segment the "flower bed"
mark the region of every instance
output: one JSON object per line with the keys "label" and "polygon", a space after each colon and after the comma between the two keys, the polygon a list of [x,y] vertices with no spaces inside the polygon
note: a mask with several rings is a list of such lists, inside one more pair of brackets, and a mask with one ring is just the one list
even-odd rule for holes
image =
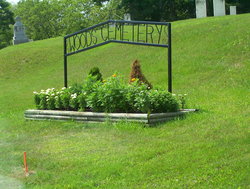
{"label": "flower bed", "polygon": [[185,95],[174,95],[168,92],[164,89],[151,89],[146,85],[142,83],[137,79],[135,79],[129,84],[125,84],[121,78],[115,74],[106,80],[101,81],[96,79],[95,77],[89,76],[82,85],[76,84],[68,88],[56,89],[52,88],[38,92],[34,92],[35,103],[38,110],[56,110],[89,111],[96,112],[117,113],[121,112],[126,113],[156,113],[177,112],[180,108],[184,108],[185,102]]}
{"label": "flower bed", "polygon": [[25,118],[33,120],[72,120],[84,122],[103,122],[107,120],[114,121],[122,120],[140,122],[151,124],[162,122],[173,119],[178,116],[181,116],[189,112],[196,111],[192,109],[185,109],[186,95],[178,95],[172,94],[163,89],[152,89],[150,85],[145,84],[136,78],[132,78],[129,84],[125,84],[121,77],[114,74],[106,80],[102,80],[101,76],[97,77],[89,75],[82,85],[76,84],[68,88],[57,89],[51,88],[38,92],[34,92],[35,103],[38,110],[25,110]]}

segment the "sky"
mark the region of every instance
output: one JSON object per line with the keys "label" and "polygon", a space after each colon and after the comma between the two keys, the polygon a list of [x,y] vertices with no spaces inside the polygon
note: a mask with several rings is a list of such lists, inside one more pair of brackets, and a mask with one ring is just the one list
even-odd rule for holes
{"label": "sky", "polygon": [[20,0],[8,0],[6,1],[13,4],[18,4],[16,3]]}

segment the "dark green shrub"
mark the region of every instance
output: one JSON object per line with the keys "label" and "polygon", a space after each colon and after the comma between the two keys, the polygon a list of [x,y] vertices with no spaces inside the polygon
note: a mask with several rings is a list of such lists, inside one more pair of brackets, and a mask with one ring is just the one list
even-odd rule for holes
{"label": "dark green shrub", "polygon": [[102,73],[101,75],[100,71],[98,67],[94,67],[90,70],[89,75],[93,77],[98,81],[102,81],[103,80],[102,77]]}

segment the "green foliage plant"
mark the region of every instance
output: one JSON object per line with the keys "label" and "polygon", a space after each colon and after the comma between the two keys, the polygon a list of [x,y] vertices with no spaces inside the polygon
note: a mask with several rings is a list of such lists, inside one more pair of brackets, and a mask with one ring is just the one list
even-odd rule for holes
{"label": "green foliage plant", "polygon": [[69,100],[70,92],[69,90],[71,87],[67,89],[67,88],[64,87],[55,91],[55,95],[52,96],[55,98],[55,109],[62,110],[69,110],[70,108],[70,98]]}
{"label": "green foliage plant", "polygon": [[186,103],[187,99],[186,101],[187,97],[187,94],[179,94],[175,95],[177,94],[171,94],[177,98],[180,108],[183,109],[187,108],[187,101]]}
{"label": "green foliage plant", "polygon": [[38,104],[39,109],[46,110],[47,108],[47,98],[45,97],[48,97],[44,94],[41,94],[40,97],[40,101],[39,106]]}
{"label": "green foliage plant", "polygon": [[117,74],[113,74],[112,77],[110,77],[98,88],[96,92],[97,92],[98,101],[99,101],[103,111],[106,112],[127,112],[129,108],[128,107],[128,103],[126,97],[126,90],[127,92],[126,86],[123,82],[121,78],[122,77],[117,76]]}
{"label": "green foliage plant", "polygon": [[86,92],[84,92],[79,95],[77,97],[78,102],[79,106],[79,111],[85,111],[87,105],[86,98]]}
{"label": "green foliage plant", "polygon": [[102,77],[102,73],[101,75],[100,71],[98,67],[94,67],[90,70],[89,74],[90,76],[95,77],[96,80],[98,81],[102,81],[103,80]]}
{"label": "green foliage plant", "polygon": [[40,109],[41,95],[35,91],[33,92],[34,96],[34,101],[37,109]]}
{"label": "green foliage plant", "polygon": [[84,82],[84,84],[82,86],[82,91],[86,92],[86,95],[89,95],[95,91],[98,86],[102,84],[102,82],[98,80],[96,80],[96,77],[91,75],[88,75]]}
{"label": "green foliage plant", "polygon": [[170,93],[163,90],[155,89],[157,90],[152,90],[148,91],[149,107],[150,110],[157,113],[164,112],[176,112],[179,108],[178,104],[178,100]]}
{"label": "green foliage plant", "polygon": [[133,80],[133,82],[129,84],[125,84],[122,78],[116,74],[114,74],[102,82],[101,82],[94,76],[89,75],[86,79],[83,85],[78,85],[76,84],[68,88],[63,87],[62,89],[58,90],[53,89],[41,90],[41,93],[34,92],[34,97],[35,103],[38,109],[47,109],[54,110],[54,109],[82,111],[89,109],[95,112],[105,112],[109,113],[114,112],[130,112],[145,113],[168,112],[172,112],[177,111],[180,105],[179,104],[183,105],[183,101],[178,100],[175,96],[162,89],[148,90],[148,86],[137,79]]}
{"label": "green foliage plant", "polygon": [[[63,109],[63,105],[61,96],[60,95],[56,95],[58,96],[55,96],[55,103],[56,109],[61,110]],[[60,94],[60,92],[58,92],[56,93]]]}
{"label": "green foliage plant", "polygon": [[79,108],[78,97],[77,93],[74,93],[70,95],[70,101],[69,102],[71,103],[69,103],[71,110],[73,110],[77,111]]}
{"label": "green foliage plant", "polygon": [[138,96],[145,94],[147,90],[148,90],[147,85],[143,84],[142,85],[138,79],[133,79],[131,83],[127,86],[127,89],[126,98],[129,105],[129,112],[139,112],[139,110],[138,108],[140,103],[138,101]]}
{"label": "green foliage plant", "polygon": [[[98,89],[102,84],[102,82],[97,80],[95,76],[88,75],[83,85],[82,92],[83,90],[82,94],[84,94],[85,98],[86,108],[91,109],[94,111],[101,111],[104,109],[100,107],[102,106],[101,105],[97,95],[97,91]],[[81,99],[82,103],[85,103],[82,100],[83,97],[78,97]],[[81,107],[81,109],[86,109],[82,107]]]}

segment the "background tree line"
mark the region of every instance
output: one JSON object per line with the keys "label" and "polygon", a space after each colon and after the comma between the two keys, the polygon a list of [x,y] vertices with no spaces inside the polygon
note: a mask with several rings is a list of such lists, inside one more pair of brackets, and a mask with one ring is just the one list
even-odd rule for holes
{"label": "background tree line", "polygon": [[12,31],[10,25],[14,23],[13,15],[14,17],[14,15],[12,11],[10,11],[10,4],[3,0],[0,0],[0,49],[5,47],[9,45],[10,44],[10,40],[12,37]]}
{"label": "background tree line", "polygon": [[[195,18],[195,0],[22,0],[16,5],[11,5],[4,0],[0,0],[0,49],[10,44],[13,34],[11,26],[14,22],[14,16],[20,16],[24,25],[26,26],[26,32],[29,37],[34,40],[39,40],[63,35],[71,33],[109,19],[123,19],[124,13],[130,13],[133,20],[171,21],[191,18]],[[226,7],[228,11],[230,5],[237,5],[237,13],[243,13],[250,12],[250,0],[226,0]],[[207,0],[208,16],[213,16],[213,0]]]}

